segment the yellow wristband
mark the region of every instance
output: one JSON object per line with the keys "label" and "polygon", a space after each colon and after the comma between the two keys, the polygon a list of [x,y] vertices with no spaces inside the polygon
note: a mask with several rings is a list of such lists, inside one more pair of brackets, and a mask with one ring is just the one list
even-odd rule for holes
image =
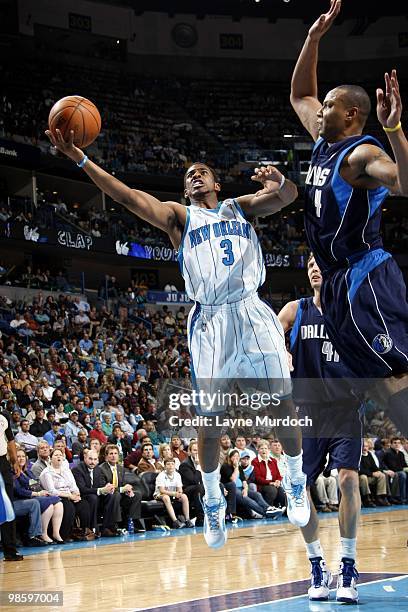
{"label": "yellow wristband", "polygon": [[399,121],[399,122],[395,127],[391,128],[383,126],[383,130],[388,133],[396,132],[396,131],[400,130],[402,126],[401,125],[401,121]]}

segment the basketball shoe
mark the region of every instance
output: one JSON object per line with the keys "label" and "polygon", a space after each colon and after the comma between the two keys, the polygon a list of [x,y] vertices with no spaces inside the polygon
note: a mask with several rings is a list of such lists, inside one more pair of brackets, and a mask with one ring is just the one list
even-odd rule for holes
{"label": "basketball shoe", "polygon": [[327,601],[329,598],[330,588],[333,578],[322,557],[310,558],[311,566],[311,585],[308,591],[309,600],[314,601]]}
{"label": "basketball shoe", "polygon": [[336,599],[338,602],[351,603],[358,603],[358,592],[356,586],[359,575],[355,567],[355,563],[354,559],[343,557],[341,560],[339,572],[337,579],[337,588]]}
{"label": "basketball shoe", "polygon": [[227,504],[224,496],[222,496],[218,499],[216,498],[202,499],[202,505],[204,513],[204,520],[203,529],[204,537],[208,546],[212,548],[220,548],[227,542],[227,531],[225,519],[225,513]]}
{"label": "basketball shoe", "polygon": [[300,483],[292,483],[287,473],[283,480],[283,485],[287,498],[287,515],[290,522],[297,527],[302,527],[306,526],[310,518],[310,505],[306,488],[306,475],[302,474],[304,480]]}

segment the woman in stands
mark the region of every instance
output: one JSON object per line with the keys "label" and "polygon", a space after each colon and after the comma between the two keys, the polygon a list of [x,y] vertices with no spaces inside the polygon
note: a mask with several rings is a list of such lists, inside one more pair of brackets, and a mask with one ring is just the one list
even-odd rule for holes
{"label": "woman in stands", "polygon": [[[17,450],[17,462],[21,469],[21,474],[14,478],[14,495],[16,499],[29,499],[36,498],[40,504],[41,510],[42,538],[45,542],[49,543],[62,540],[60,530],[63,517],[63,504],[58,496],[51,495],[48,491],[44,490],[40,483],[28,467],[27,462],[27,456],[24,450]],[[48,527],[51,520],[52,525],[53,541],[48,535]]]}
{"label": "woman in stands", "polygon": [[164,463],[165,459],[169,458],[173,459],[175,463],[175,468],[177,472],[178,470],[180,465],[180,461],[177,457],[173,457],[173,454],[170,445],[166,443],[162,443],[159,447],[159,459],[158,463],[163,466],[163,470],[165,468]]}
{"label": "woman in stands", "polygon": [[74,524],[75,516],[79,517],[80,527],[85,530],[90,527],[90,510],[87,502],[81,499],[80,493],[71,471],[63,465],[64,456],[62,451],[58,449],[53,449],[51,457],[51,465],[43,470],[40,476],[40,482],[43,487],[49,494],[58,496],[61,500],[64,510],[63,519],[60,531],[62,539],[54,539],[59,543],[63,543],[69,541],[72,530]]}

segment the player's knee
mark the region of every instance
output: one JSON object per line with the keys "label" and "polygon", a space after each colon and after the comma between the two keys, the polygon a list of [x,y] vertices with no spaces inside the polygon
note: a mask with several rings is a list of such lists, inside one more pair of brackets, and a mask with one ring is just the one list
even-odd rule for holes
{"label": "player's knee", "polygon": [[339,487],[342,494],[351,494],[359,490],[359,477],[357,472],[353,470],[342,469],[339,473]]}

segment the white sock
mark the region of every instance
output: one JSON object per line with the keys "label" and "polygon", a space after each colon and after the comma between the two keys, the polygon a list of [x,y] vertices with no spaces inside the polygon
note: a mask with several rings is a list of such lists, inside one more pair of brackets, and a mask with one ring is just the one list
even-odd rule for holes
{"label": "white sock", "polygon": [[305,543],[306,548],[308,556],[309,559],[317,557],[321,557],[324,558],[323,552],[320,541],[319,539],[316,540],[310,543]]}
{"label": "white sock", "polygon": [[287,463],[289,476],[292,483],[296,484],[304,481],[304,475],[302,469],[302,460],[303,450],[299,455],[293,456],[286,455],[286,459]]}
{"label": "white sock", "polygon": [[221,491],[219,483],[220,479],[220,469],[218,466],[214,471],[210,472],[202,472],[202,478],[205,491],[205,499],[213,498],[218,499],[221,497]]}
{"label": "white sock", "polygon": [[344,557],[353,559],[354,561],[356,558],[356,538],[346,538],[342,537],[340,538],[341,542],[341,554],[342,558]]}

